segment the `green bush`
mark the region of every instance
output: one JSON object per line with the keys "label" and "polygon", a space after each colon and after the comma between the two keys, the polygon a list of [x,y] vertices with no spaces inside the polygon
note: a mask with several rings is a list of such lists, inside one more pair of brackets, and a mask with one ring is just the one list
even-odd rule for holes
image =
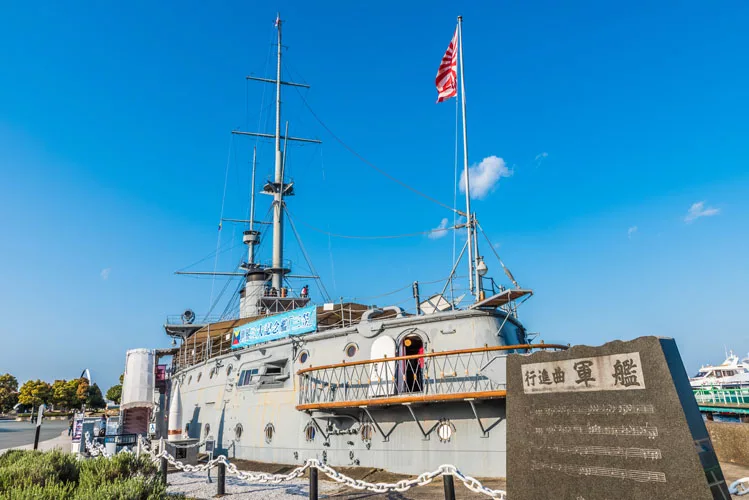
{"label": "green bush", "polygon": [[[159,480],[156,466],[145,456],[138,458],[134,454],[122,453],[111,458],[99,457],[80,461],[72,454],[62,452],[58,450],[47,452],[20,450],[13,450],[0,455],[0,500],[31,499],[35,500],[60,499],[87,500],[155,500],[167,498],[166,487]],[[168,498],[184,498],[170,494]]]}

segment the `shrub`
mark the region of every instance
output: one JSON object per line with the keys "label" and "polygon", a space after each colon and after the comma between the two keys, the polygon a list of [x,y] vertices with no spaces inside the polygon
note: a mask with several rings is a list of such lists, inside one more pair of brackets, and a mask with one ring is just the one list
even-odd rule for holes
{"label": "shrub", "polygon": [[78,460],[75,455],[56,450],[48,452],[21,450],[12,450],[0,455],[0,500],[50,500],[55,499],[92,500],[157,500],[167,498],[185,498],[178,495],[166,495],[166,488],[159,480],[156,466],[145,456],[138,458],[134,454],[122,453],[110,458],[100,457],[84,460]]}

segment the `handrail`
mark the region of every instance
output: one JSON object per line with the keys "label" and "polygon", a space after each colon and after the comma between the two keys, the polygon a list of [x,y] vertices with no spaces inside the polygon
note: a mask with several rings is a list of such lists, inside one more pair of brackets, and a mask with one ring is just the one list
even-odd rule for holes
{"label": "handrail", "polygon": [[518,345],[508,345],[476,348],[428,353],[421,354],[381,358],[377,359],[356,361],[305,368],[298,371],[296,375],[303,375],[310,372],[327,369],[355,366],[356,365],[370,364],[423,358],[484,352],[501,351],[523,349],[551,349],[566,350],[569,346],[558,344],[520,344]]}

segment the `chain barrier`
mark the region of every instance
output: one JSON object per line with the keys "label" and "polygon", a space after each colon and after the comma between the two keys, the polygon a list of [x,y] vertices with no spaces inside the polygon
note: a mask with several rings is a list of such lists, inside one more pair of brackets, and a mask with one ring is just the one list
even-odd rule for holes
{"label": "chain barrier", "polygon": [[90,433],[86,431],[85,436],[85,448],[88,453],[93,457],[99,456],[103,456],[110,459],[112,455],[108,453],[105,446],[100,443],[90,441]]}
{"label": "chain barrier", "polygon": [[394,483],[372,483],[361,480],[354,479],[339,472],[316,459],[307,459],[304,465],[298,467],[286,474],[273,474],[258,472],[241,471],[225,457],[221,455],[203,464],[197,465],[184,464],[176,459],[163,449],[158,453],[150,449],[149,445],[139,435],[139,443],[142,450],[149,454],[154,464],[164,457],[173,467],[186,472],[203,472],[220,464],[224,464],[228,473],[233,474],[246,481],[256,483],[267,483],[276,484],[303,476],[307,469],[314,467],[321,471],[331,479],[354,489],[370,491],[375,493],[404,492],[416,486],[423,486],[443,475],[451,475],[460,480],[470,490],[500,500],[507,500],[506,492],[502,490],[494,490],[485,486],[477,479],[462,473],[453,465],[446,464],[442,465],[432,472],[425,472],[412,479],[404,479]]}
{"label": "chain barrier", "polygon": [[729,493],[732,495],[741,496],[749,494],[749,477],[744,477],[733,482],[729,487]]}

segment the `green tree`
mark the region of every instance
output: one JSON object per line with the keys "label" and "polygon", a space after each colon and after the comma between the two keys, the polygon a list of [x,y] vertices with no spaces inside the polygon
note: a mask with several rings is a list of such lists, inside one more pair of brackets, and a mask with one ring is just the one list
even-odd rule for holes
{"label": "green tree", "polygon": [[80,382],[80,379],[72,379],[67,382],[67,390],[70,395],[69,405],[69,409],[76,409],[80,408],[84,401],[80,400],[77,393]]}
{"label": "green tree", "polygon": [[89,395],[89,381],[84,377],[80,377],[82,378],[77,379],[77,385],[76,390],[77,402],[79,405],[83,405],[87,402]]}
{"label": "green tree", "polygon": [[52,385],[52,396],[51,401],[55,406],[56,408],[68,410],[73,409],[79,406],[79,402],[76,395],[77,383],[71,384],[70,381],[62,380],[56,380]]}
{"label": "green tree", "polygon": [[32,407],[32,409],[42,404],[46,404],[50,402],[52,395],[51,385],[41,380],[29,380],[22,385],[19,392],[18,400],[21,404]]}
{"label": "green tree", "polygon": [[109,388],[106,394],[106,398],[112,401],[116,404],[120,404],[122,393],[122,385],[118,384]]}
{"label": "green tree", "polygon": [[88,390],[88,397],[86,401],[86,406],[91,409],[101,409],[106,408],[106,402],[103,397],[98,385],[94,383]]}
{"label": "green tree", "polygon": [[16,378],[7,372],[6,374],[0,376],[0,412],[9,412],[18,401],[18,382]]}

